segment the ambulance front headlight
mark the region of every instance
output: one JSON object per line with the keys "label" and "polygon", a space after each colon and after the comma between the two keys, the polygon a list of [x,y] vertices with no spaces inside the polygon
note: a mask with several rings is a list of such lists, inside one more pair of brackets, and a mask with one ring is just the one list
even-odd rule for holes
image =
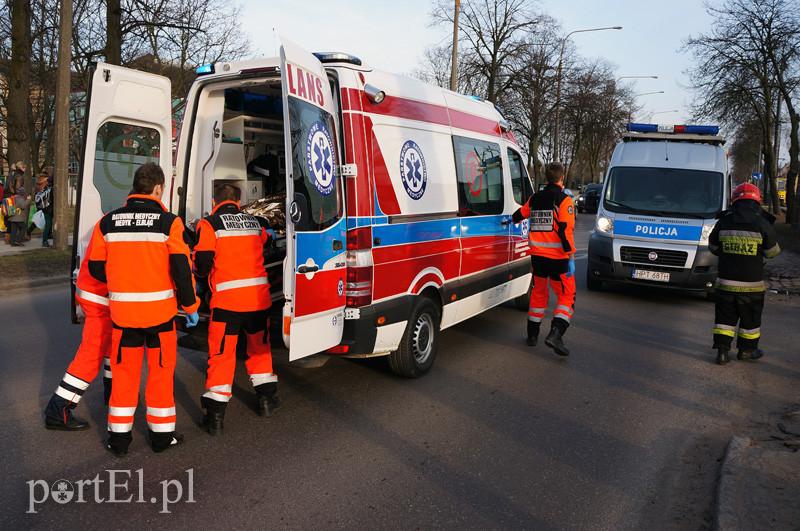
{"label": "ambulance front headlight", "polygon": [[710,225],[704,225],[701,232],[700,241],[699,240],[700,245],[708,245],[710,235],[716,223],[714,223]]}
{"label": "ambulance front headlight", "polygon": [[602,215],[598,215],[595,227],[597,231],[602,233],[611,235],[613,232],[614,223],[612,218]]}

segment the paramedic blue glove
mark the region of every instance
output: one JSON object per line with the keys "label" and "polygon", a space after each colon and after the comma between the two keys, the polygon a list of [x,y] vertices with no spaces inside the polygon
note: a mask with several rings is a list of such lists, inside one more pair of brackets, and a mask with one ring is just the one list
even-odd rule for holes
{"label": "paramedic blue glove", "polygon": [[193,312],[186,315],[186,327],[188,328],[196,327],[199,321],[199,316],[197,312]]}
{"label": "paramedic blue glove", "polygon": [[575,272],[575,262],[574,255],[571,255],[569,259],[568,266],[568,272],[566,273],[566,277],[569,278],[574,276]]}

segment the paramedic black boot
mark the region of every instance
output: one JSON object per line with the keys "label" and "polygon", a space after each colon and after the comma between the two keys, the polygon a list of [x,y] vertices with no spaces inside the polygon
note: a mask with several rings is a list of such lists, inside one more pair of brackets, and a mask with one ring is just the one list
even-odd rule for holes
{"label": "paramedic black boot", "polygon": [[226,403],[219,402],[202,396],[201,401],[201,406],[205,409],[205,413],[202,424],[203,428],[211,435],[214,436],[222,434],[223,430],[224,416],[225,413]]}
{"label": "paramedic black boot", "polygon": [[560,356],[564,357],[569,356],[570,352],[563,342],[563,335],[564,331],[559,325],[558,327],[554,322],[549,333],[545,339],[545,344],[556,352]]}
{"label": "paramedic black boot", "polygon": [[536,346],[538,341],[538,337],[540,328],[540,323],[536,323],[529,320],[527,323],[527,346]]}
{"label": "paramedic black boot", "polygon": [[274,412],[280,407],[280,400],[277,394],[277,382],[268,382],[270,383],[261,384],[255,387],[258,398],[258,415],[266,417],[271,417]]}
{"label": "paramedic black boot", "polygon": [[739,350],[738,355],[738,360],[757,360],[763,356],[763,351],[760,349],[756,349],[752,350]]}
{"label": "paramedic black boot", "polygon": [[718,348],[717,351],[716,363],[719,365],[724,365],[728,363],[730,359],[728,354],[729,350],[725,348]]}
{"label": "paramedic black boot", "polygon": [[45,410],[45,427],[52,430],[71,431],[78,431],[90,428],[88,422],[73,415],[72,411],[77,405],[55,394],[51,398]]}

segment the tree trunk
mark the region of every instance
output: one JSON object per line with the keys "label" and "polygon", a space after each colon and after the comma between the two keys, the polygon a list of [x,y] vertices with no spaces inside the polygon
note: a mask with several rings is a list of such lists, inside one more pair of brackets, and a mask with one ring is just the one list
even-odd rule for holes
{"label": "tree trunk", "polygon": [[69,161],[69,107],[71,72],[72,6],[72,0],[61,0],[60,21],[59,59],[58,63],[55,105],[55,160],[54,183],[54,245],[57,250],[65,250],[68,245],[68,226],[67,211],[69,187],[68,165]]}
{"label": "tree trunk", "polygon": [[9,165],[21,161],[27,163],[28,169],[26,173],[26,189],[31,192],[30,177],[33,166],[31,159],[31,143],[32,133],[31,126],[30,85],[31,63],[31,9],[30,0],[13,0],[11,4],[11,62],[9,72],[9,81],[7,105],[7,125],[8,155]]}
{"label": "tree trunk", "polygon": [[105,59],[107,63],[118,65],[121,64],[122,32],[121,27],[121,0],[107,0],[106,26],[106,36]]}
{"label": "tree trunk", "polygon": [[798,178],[800,171],[800,115],[796,110],[793,103],[790,98],[786,98],[786,102],[790,120],[789,166],[786,183],[786,196],[787,214],[786,219],[787,223],[791,223],[794,228],[800,229],[800,195],[796,190]]}

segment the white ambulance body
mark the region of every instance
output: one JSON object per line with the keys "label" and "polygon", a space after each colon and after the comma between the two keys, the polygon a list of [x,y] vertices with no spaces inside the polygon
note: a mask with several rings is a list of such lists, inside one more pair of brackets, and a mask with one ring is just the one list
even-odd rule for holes
{"label": "white ambulance body", "polygon": [[510,216],[532,193],[520,149],[493,105],[406,77],[376,71],[345,54],[311,54],[284,39],[280,58],[202,66],[187,96],[173,172],[171,90],[167,78],[101,63],[94,72],[87,115],[85,161],[80,180],[76,244],[77,255],[83,254],[92,226],[103,214],[120,205],[128,193],[136,167],[147,161],[158,161],[167,176],[164,204],[191,227],[211,210],[213,183],[223,181],[237,185],[243,192],[242,204],[249,207],[279,203],[279,215],[270,217],[277,239],[278,256],[268,270],[281,331],[292,360],[320,352],[353,356],[390,355],[391,368],[404,376],[417,376],[429,370],[436,353],[439,331],[527,292],[530,280],[526,222],[514,225]]}

